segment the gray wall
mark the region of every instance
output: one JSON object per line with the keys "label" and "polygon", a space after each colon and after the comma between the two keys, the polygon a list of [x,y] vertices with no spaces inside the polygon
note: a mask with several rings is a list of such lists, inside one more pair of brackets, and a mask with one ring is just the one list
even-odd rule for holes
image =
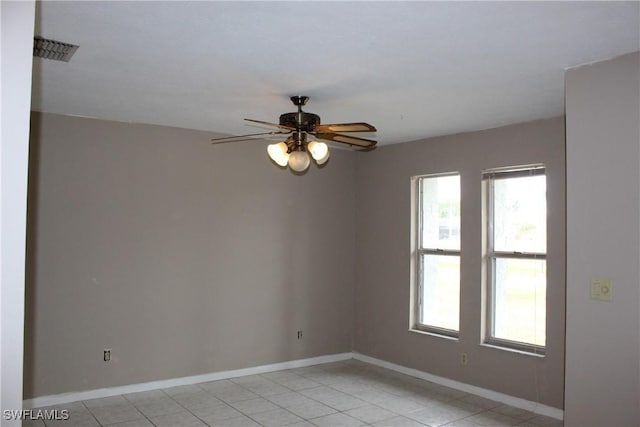
{"label": "gray wall", "polygon": [[[565,192],[564,119],[557,118],[496,129],[434,138],[422,141],[383,147],[357,159],[357,258],[355,351],[374,357],[448,378],[559,408],[563,407],[565,271]],[[543,162],[547,166],[548,192],[548,250],[547,355],[543,358],[481,346],[482,254],[481,225],[481,173],[483,169]],[[410,221],[411,215],[410,180],[413,175],[441,173],[460,171],[462,200],[461,247],[461,308],[460,337],[458,341],[408,331],[410,308]],[[468,365],[460,366],[459,352],[468,352]]]}
{"label": "gray wall", "polygon": [[[205,132],[33,113],[32,124],[26,323],[25,398],[214,372],[352,350],[434,374],[562,408],[564,339],[564,120],[560,118],[385,147],[363,155],[334,149],[329,164],[320,171],[313,165],[307,175],[297,177],[274,166],[266,157],[264,141],[211,146]],[[541,358],[480,346],[480,173],[483,168],[545,162],[549,181],[549,283],[547,355]],[[410,176],[456,170],[462,173],[463,217],[462,317],[460,342],[409,332],[410,216]],[[102,349],[111,347],[113,361],[102,362]],[[458,361],[461,350],[469,354],[469,364],[463,368]],[[296,340],[296,330],[304,329],[303,341]]]}
{"label": "gray wall", "polygon": [[[565,416],[567,426],[615,425],[620,426],[640,425],[640,209],[640,55],[636,53],[604,62],[569,70],[566,79],[567,145],[567,309]],[[613,285],[613,302],[590,300],[590,283],[593,278],[610,279]]]}
{"label": "gray wall", "polygon": [[[296,177],[268,161],[265,142],[242,142],[213,146],[208,142],[212,134],[180,129],[121,123],[36,113],[32,117],[26,319],[25,398],[207,373],[322,355],[351,351],[354,301],[354,154],[333,149],[331,161],[321,170],[313,165],[305,176]],[[101,361],[104,348],[112,348],[112,362]],[[295,339],[298,328],[305,332],[302,341]]]}

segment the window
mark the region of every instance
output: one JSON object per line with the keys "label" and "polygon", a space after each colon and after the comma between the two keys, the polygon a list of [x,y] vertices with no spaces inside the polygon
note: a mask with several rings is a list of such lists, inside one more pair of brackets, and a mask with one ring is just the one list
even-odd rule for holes
{"label": "window", "polygon": [[516,169],[487,171],[483,175],[486,193],[486,227],[487,315],[486,343],[537,353],[544,353],[546,333],[546,226],[547,215],[545,170],[542,165]]}
{"label": "window", "polygon": [[459,328],[460,260],[460,178],[458,174],[447,175],[414,177],[413,181],[414,187],[415,216],[414,225],[415,287],[414,303],[415,313],[412,327],[449,336],[457,336]]}

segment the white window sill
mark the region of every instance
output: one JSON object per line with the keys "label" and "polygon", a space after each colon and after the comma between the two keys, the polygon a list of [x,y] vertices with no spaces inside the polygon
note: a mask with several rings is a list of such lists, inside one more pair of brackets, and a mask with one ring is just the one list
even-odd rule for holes
{"label": "white window sill", "polygon": [[545,354],[536,353],[528,351],[510,348],[488,343],[482,343],[481,346],[483,347],[500,350],[510,352],[527,356],[530,356],[538,358],[544,358]]}
{"label": "white window sill", "polygon": [[419,329],[411,328],[409,328],[408,331],[414,333],[422,335],[432,336],[434,337],[446,339],[452,341],[459,341],[459,337],[457,337],[441,334],[435,332],[431,332]]}

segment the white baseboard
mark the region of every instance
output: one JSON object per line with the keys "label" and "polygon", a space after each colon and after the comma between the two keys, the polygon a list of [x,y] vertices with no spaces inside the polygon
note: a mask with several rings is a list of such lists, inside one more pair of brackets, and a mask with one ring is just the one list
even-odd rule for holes
{"label": "white baseboard", "polygon": [[130,393],[147,391],[184,385],[188,385],[211,381],[271,372],[345,360],[352,359],[354,355],[349,352],[315,357],[234,370],[216,372],[193,376],[113,387],[43,396],[23,401],[23,409],[33,409],[91,399],[107,397]]}
{"label": "white baseboard", "polygon": [[438,384],[497,401],[542,415],[561,420],[563,419],[563,410],[479,387],[456,381],[392,363],[361,354],[349,352],[308,358],[235,370],[223,371],[172,379],[83,391],[38,397],[23,401],[23,409],[30,409],[39,408],[84,400],[107,397],[118,395],[199,383],[302,367],[325,363],[354,359]]}
{"label": "white baseboard", "polygon": [[404,374],[415,377],[458,390],[496,401],[538,414],[562,420],[564,415],[564,411],[560,409],[539,403],[515,397],[501,393],[464,383],[430,374],[425,372],[399,365],[354,352],[352,357],[357,360],[388,369]]}

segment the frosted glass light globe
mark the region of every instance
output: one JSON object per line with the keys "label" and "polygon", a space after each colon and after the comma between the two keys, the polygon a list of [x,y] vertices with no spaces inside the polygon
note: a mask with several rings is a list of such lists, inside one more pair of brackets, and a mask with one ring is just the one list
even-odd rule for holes
{"label": "frosted glass light globe", "polygon": [[280,166],[285,167],[289,159],[289,155],[287,152],[287,146],[285,142],[280,142],[280,143],[268,145],[267,150],[269,156],[274,162]]}
{"label": "frosted glass light globe", "polygon": [[330,156],[330,154],[328,150],[327,151],[325,155],[325,156],[319,159],[315,159],[317,164],[320,165],[324,165],[322,164],[326,163]]}
{"label": "frosted glass light globe", "polygon": [[294,151],[289,155],[288,164],[291,169],[296,172],[303,172],[309,167],[310,163],[310,157],[307,152],[303,151]]}
{"label": "frosted glass light globe", "polygon": [[326,156],[328,152],[328,147],[326,143],[315,141],[311,141],[307,146],[310,153],[314,160],[318,161]]}

